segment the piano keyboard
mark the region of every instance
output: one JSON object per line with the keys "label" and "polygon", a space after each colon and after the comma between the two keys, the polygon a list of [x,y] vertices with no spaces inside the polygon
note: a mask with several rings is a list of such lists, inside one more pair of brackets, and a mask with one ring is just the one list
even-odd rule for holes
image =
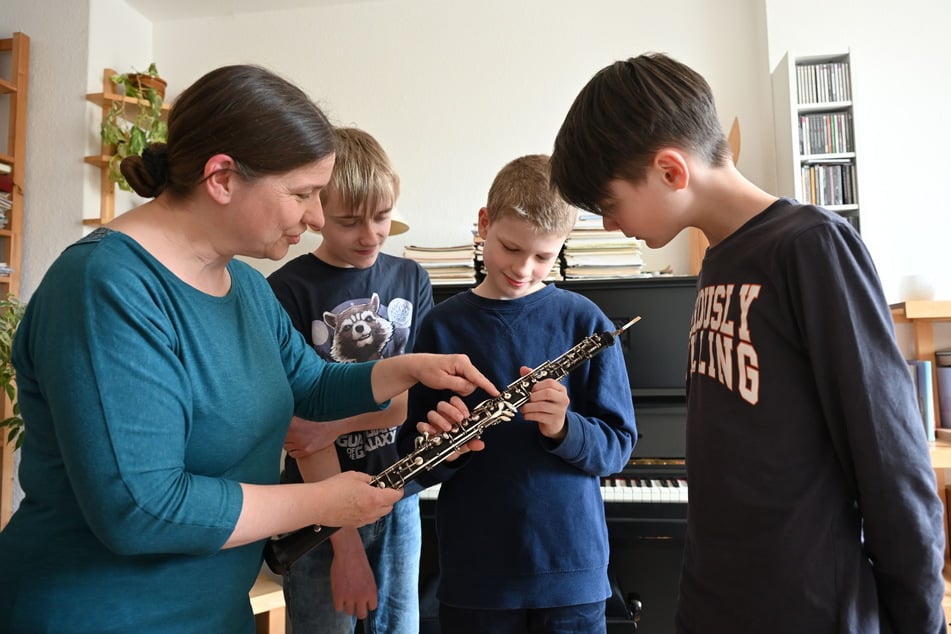
{"label": "piano keyboard", "polygon": [[[686,504],[688,500],[688,489],[686,480],[681,478],[651,478],[616,476],[602,478],[600,490],[605,503],[682,503]],[[435,500],[438,496],[440,485],[438,484],[419,492],[420,500]]]}
{"label": "piano keyboard", "polygon": [[602,478],[601,489],[602,496],[605,502],[636,503],[688,503],[688,489],[686,480],[681,478],[659,478],[623,477],[616,477]]}

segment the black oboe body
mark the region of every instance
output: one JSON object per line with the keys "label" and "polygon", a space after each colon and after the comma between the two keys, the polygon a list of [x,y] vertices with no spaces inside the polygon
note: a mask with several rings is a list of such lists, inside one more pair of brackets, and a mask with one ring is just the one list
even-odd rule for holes
{"label": "black oboe body", "polygon": [[[560,380],[585,361],[592,358],[614,343],[617,336],[641,318],[636,317],[617,330],[598,333],[587,337],[556,359],[547,361],[511,383],[498,396],[486,400],[477,405],[466,419],[448,431],[433,435],[426,434],[416,437],[414,450],[371,479],[371,484],[383,488],[402,489],[422,472],[434,468],[471,440],[479,438],[489,426],[512,419],[520,406],[527,402],[535,385],[545,379]],[[285,574],[296,560],[329,538],[339,528],[323,526],[311,526],[268,540],[265,545],[264,556],[268,567],[276,574]]]}

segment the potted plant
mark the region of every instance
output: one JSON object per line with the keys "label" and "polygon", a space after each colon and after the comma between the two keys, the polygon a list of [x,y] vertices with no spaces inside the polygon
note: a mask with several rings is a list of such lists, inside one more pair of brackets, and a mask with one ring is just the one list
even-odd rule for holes
{"label": "potted plant", "polygon": [[12,411],[10,416],[0,421],[0,427],[8,428],[7,442],[13,442],[16,449],[21,446],[23,438],[23,421],[19,413],[19,408],[16,397],[16,391],[15,372],[11,361],[13,339],[24,313],[25,305],[16,296],[9,294],[6,299],[0,300],[0,388],[6,395],[12,405]]}
{"label": "potted plant", "polygon": [[167,125],[161,116],[166,83],[158,74],[156,66],[153,62],[146,73],[133,72],[114,75],[110,79],[117,87],[121,87],[124,95],[138,101],[132,102],[126,99],[114,101],[109,111],[103,119],[101,130],[103,144],[113,147],[108,165],[109,178],[125,191],[132,191],[119,169],[120,162],[128,156],[141,154],[148,145],[155,142],[165,142],[167,137]]}

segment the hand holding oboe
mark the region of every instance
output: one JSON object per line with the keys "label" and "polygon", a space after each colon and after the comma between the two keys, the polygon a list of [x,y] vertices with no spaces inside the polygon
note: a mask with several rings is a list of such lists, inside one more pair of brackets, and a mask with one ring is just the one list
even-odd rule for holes
{"label": "hand holding oboe", "polygon": [[[416,445],[413,451],[373,478],[370,483],[381,488],[401,489],[423,471],[432,469],[443,462],[457,459],[460,453],[482,447],[480,438],[485,429],[494,424],[511,420],[520,408],[531,400],[534,387],[550,380],[559,381],[572,370],[613,344],[617,336],[641,318],[636,317],[614,332],[608,331],[591,335],[557,358],[543,363],[507,386],[499,395],[484,401],[467,413],[459,407],[461,400],[439,403],[436,411],[429,414],[429,420],[417,426],[422,433],[416,440]],[[312,526],[269,540],[264,547],[265,561],[273,572],[283,575],[298,558],[327,539],[338,528],[321,526]]]}

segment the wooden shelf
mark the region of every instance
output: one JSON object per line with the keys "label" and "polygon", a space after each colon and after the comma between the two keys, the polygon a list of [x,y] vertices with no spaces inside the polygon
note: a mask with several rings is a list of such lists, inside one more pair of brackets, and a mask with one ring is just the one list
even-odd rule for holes
{"label": "wooden shelf", "polygon": [[951,441],[939,439],[929,444],[930,453],[933,467],[935,469],[951,468]]}
{"label": "wooden shelf", "polygon": [[[12,269],[12,273],[0,276],[0,297],[19,294],[20,274],[21,265],[26,145],[29,74],[29,58],[30,38],[24,33],[16,32],[10,37],[0,39],[0,53],[5,55],[3,68],[10,74],[0,81],[0,94],[7,122],[6,132],[8,140],[4,153],[0,153],[0,162],[11,167],[12,187],[11,206],[7,213],[8,225],[0,230],[0,249],[3,259]],[[14,450],[5,433],[0,434],[0,518],[0,530],[4,527],[12,514],[14,482],[13,455]],[[7,397],[3,394],[0,398],[0,413],[4,418],[12,415],[12,406]]]}
{"label": "wooden shelf", "polygon": [[[911,323],[913,333],[914,359],[931,361],[932,367],[932,387],[937,403],[937,379],[933,324],[937,322],[944,322],[951,321],[951,300],[912,300],[889,305],[894,323]],[[940,408],[935,407],[935,424],[937,428],[941,426]]]}
{"label": "wooden shelf", "polygon": [[[100,170],[100,206],[98,218],[87,218],[82,221],[83,225],[99,225],[106,224],[115,217],[115,186],[108,174],[108,166],[111,153],[116,148],[102,144],[100,155],[87,156],[83,158],[84,162],[93,166]],[[118,94],[113,91],[114,85],[111,78],[117,74],[115,70],[106,68],[103,73],[103,92],[86,94],[86,100],[101,107],[103,120],[109,113],[114,103],[121,103],[130,106],[134,109],[149,106],[149,101]],[[170,104],[164,102],[161,107],[162,119],[166,121],[170,108]]]}
{"label": "wooden shelf", "polygon": [[945,583],[945,593],[941,603],[944,611],[946,624],[951,625],[951,561],[946,561],[943,571],[943,575]]}
{"label": "wooden shelf", "polygon": [[897,303],[890,305],[893,318],[897,321],[904,322],[908,322],[917,319],[935,321],[951,321],[951,300],[915,300]]}
{"label": "wooden shelf", "polygon": [[[147,100],[130,97],[113,93],[99,92],[85,95],[87,100],[101,107],[109,108],[114,103],[123,103],[139,107],[145,107],[149,105]],[[161,108],[163,119],[167,116],[170,109],[170,104],[164,102]]]}
{"label": "wooden shelf", "polygon": [[87,156],[83,159],[85,163],[101,168],[107,166],[112,156],[103,154],[105,155],[101,155]]}

